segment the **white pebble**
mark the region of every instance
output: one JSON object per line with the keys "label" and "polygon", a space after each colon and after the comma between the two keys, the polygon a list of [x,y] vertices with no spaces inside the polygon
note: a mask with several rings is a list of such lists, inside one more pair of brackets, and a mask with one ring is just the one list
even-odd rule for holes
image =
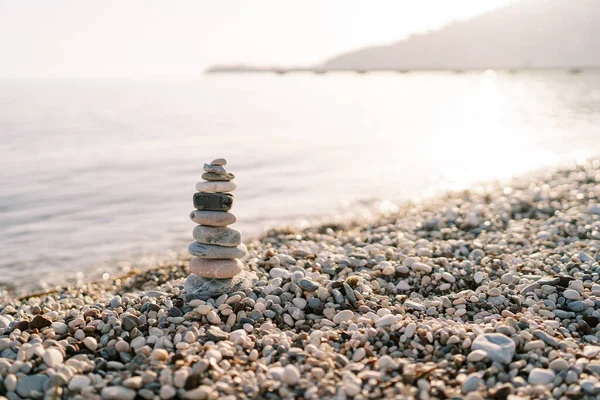
{"label": "white pebble", "polygon": [[85,337],[87,338],[83,339],[83,343],[90,351],[94,351],[97,349],[98,345],[96,339],[93,337]]}
{"label": "white pebble", "polygon": [[350,320],[354,317],[354,313],[350,310],[345,310],[338,312],[333,318],[333,322],[337,324]]}
{"label": "white pebble", "polygon": [[63,361],[63,355],[61,351],[55,348],[48,348],[43,355],[43,359],[44,363],[45,364],[49,367],[53,367],[58,365],[62,363]]}
{"label": "white pebble", "polygon": [[301,376],[299,371],[296,366],[292,365],[293,364],[288,364],[283,370],[282,378],[283,382],[289,385],[294,385],[297,383]]}
{"label": "white pebble", "polygon": [[378,327],[383,327],[392,325],[396,320],[394,315],[390,314],[389,314],[382,317],[378,320],[376,321],[375,326]]}

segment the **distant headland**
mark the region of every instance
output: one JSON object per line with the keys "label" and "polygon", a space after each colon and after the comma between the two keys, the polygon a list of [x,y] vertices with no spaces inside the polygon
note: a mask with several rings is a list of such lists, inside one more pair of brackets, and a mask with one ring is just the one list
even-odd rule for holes
{"label": "distant headland", "polygon": [[307,72],[318,73],[350,71],[360,73],[382,71],[405,72],[414,71],[443,70],[459,72],[470,70],[501,69],[512,71],[534,69],[569,69],[575,72],[585,69],[600,67],[600,8],[600,3],[595,0],[582,0],[575,2],[560,0],[523,0],[477,16],[471,19],[452,23],[438,30],[412,36],[388,45],[369,47],[341,54],[316,65],[300,67],[261,67],[246,65],[216,65],[207,69],[206,73],[225,73],[236,72],[259,73],[263,72],[283,74],[293,72]]}

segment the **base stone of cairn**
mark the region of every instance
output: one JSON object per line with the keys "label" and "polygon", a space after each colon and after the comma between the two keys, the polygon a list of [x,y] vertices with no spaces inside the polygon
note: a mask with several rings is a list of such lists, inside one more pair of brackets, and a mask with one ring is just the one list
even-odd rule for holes
{"label": "base stone of cairn", "polygon": [[184,288],[186,293],[186,300],[190,301],[195,299],[206,300],[210,298],[214,298],[226,293],[230,293],[251,288],[258,282],[258,278],[253,272],[247,271],[242,272],[229,279],[216,279],[204,278],[194,274],[189,275],[184,284]]}
{"label": "base stone of cairn", "polygon": [[227,227],[237,221],[235,215],[228,211],[233,207],[234,196],[230,192],[236,189],[233,174],[227,172],[224,167],[227,163],[225,159],[219,158],[204,166],[203,181],[196,184],[196,192],[193,197],[193,203],[195,210],[190,214],[190,218],[199,225],[195,228],[193,234],[195,241],[190,244],[188,251],[193,256],[189,265],[191,272],[184,284],[187,301],[196,299],[205,300],[237,291],[242,291],[251,288],[259,281],[255,273],[245,270],[240,259],[247,255],[247,249],[241,241],[241,234],[238,230]]}

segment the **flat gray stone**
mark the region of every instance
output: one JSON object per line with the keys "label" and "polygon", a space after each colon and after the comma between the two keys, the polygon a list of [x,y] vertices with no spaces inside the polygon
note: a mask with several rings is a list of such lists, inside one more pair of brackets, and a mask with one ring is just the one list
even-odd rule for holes
{"label": "flat gray stone", "polygon": [[241,232],[236,229],[225,227],[218,227],[199,225],[193,229],[193,236],[196,241],[203,244],[215,245],[229,247],[235,247],[241,244]]}
{"label": "flat gray stone", "polygon": [[210,164],[212,165],[223,166],[227,165],[227,162],[225,158],[216,158],[218,159],[214,159]]}
{"label": "flat gray stone", "polygon": [[410,300],[406,300],[403,305],[406,307],[410,308],[417,311],[425,311],[426,309],[426,307],[425,306],[421,304]]}
{"label": "flat gray stone", "polygon": [[585,302],[581,301],[573,301],[569,303],[568,302],[567,307],[572,311],[577,312],[581,312],[587,309],[587,305]]}
{"label": "flat gray stone", "polygon": [[207,279],[194,274],[190,274],[184,283],[184,287],[186,294],[186,301],[190,301],[195,299],[206,300],[220,296],[223,294],[250,289],[258,282],[258,277],[252,272],[248,271],[244,271],[231,279]]}
{"label": "flat gray stone", "polygon": [[236,222],[236,216],[232,213],[220,211],[203,211],[195,210],[190,213],[190,219],[198,224],[213,226],[226,226],[232,224]]}
{"label": "flat gray stone", "polygon": [[206,332],[206,338],[214,342],[217,342],[221,341],[226,340],[229,338],[229,334],[218,327],[214,326],[210,326]]}
{"label": "flat gray stone", "polygon": [[534,333],[534,336],[542,341],[547,344],[554,347],[559,347],[560,344],[557,339],[549,335],[545,332],[540,330],[536,330]]}
{"label": "flat gray stone", "polygon": [[228,247],[213,245],[204,244],[197,242],[192,242],[188,248],[189,253],[194,256],[201,258],[216,259],[227,259],[242,258],[247,255],[247,249],[245,245],[241,244],[235,247]]}
{"label": "flat gray stone", "polygon": [[482,382],[482,380],[480,376],[476,373],[473,373],[468,376],[468,378],[463,382],[462,387],[462,392],[466,394],[475,391]]}
{"label": "flat gray stone", "polygon": [[16,391],[18,395],[24,398],[32,397],[33,392],[44,393],[44,388],[49,378],[47,375],[36,374],[23,377],[18,382]]}
{"label": "flat gray stone", "polygon": [[234,179],[235,178],[234,174],[230,173],[225,174],[227,175],[222,175],[211,172],[206,172],[201,175],[202,179],[209,181],[230,181]]}

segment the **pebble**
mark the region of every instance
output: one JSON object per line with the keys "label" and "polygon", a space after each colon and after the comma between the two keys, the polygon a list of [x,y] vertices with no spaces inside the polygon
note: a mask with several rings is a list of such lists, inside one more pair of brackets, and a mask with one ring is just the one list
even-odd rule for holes
{"label": "pebble", "polygon": [[595,259],[590,255],[584,251],[580,251],[579,256],[580,260],[585,263],[588,262],[592,263],[595,262]]}
{"label": "pebble", "polygon": [[463,383],[462,386],[462,392],[466,394],[475,391],[482,382],[482,380],[480,376],[476,373],[471,373]]}
{"label": "pebble", "polygon": [[151,359],[155,361],[158,361],[163,362],[167,361],[169,357],[169,354],[165,349],[157,348],[152,351],[151,355]]}
{"label": "pebble", "polygon": [[199,225],[193,229],[193,236],[196,241],[203,244],[231,247],[238,247],[241,243],[241,233],[239,230],[227,227],[218,227]]}
{"label": "pebble", "polygon": [[600,355],[600,346],[599,346],[588,345],[583,347],[582,354],[586,357],[592,359],[590,358],[595,358],[599,353]]}
{"label": "pebble", "polygon": [[553,371],[549,369],[539,368],[534,368],[529,372],[528,383],[535,385],[541,384],[544,385],[552,383],[554,380],[556,375]]}
{"label": "pebble", "polygon": [[554,347],[558,347],[559,346],[559,342],[554,338],[549,335],[545,332],[540,330],[536,330],[534,333],[534,336],[541,340],[545,343],[549,345]]}
{"label": "pebble", "polygon": [[427,273],[431,273],[432,271],[432,267],[426,264],[418,262],[416,262],[412,264],[410,268],[415,271],[423,272]]}
{"label": "pebble", "polygon": [[125,379],[122,383],[122,385],[127,388],[133,389],[137,389],[136,390],[141,388],[143,383],[142,381],[142,377],[140,376],[135,376]]}
{"label": "pebble", "polygon": [[568,302],[567,306],[571,311],[576,312],[581,312],[587,309],[587,305],[585,302],[581,301],[573,301],[569,303]]}
{"label": "pebble", "polygon": [[225,175],[219,174],[212,172],[204,172],[201,177],[203,180],[210,181],[230,181],[234,179],[235,177],[232,173],[228,173]]}
{"label": "pebble", "polygon": [[135,390],[130,389],[120,386],[107,386],[101,390],[101,395],[102,399],[107,400],[131,400],[135,399],[136,395],[137,394]]}
{"label": "pebble", "polygon": [[447,272],[444,272],[442,275],[442,279],[446,281],[451,283],[455,283],[456,279],[453,275]]}
{"label": "pebble", "polygon": [[24,398],[33,397],[33,393],[36,392],[43,394],[44,393],[44,389],[49,379],[48,375],[36,374],[22,377],[18,381],[16,389],[16,393],[20,396]]}
{"label": "pebble", "polygon": [[226,181],[201,181],[196,184],[195,189],[199,192],[213,192],[218,193],[231,192],[235,190],[237,186],[234,182]]}
{"label": "pebble", "polygon": [[190,213],[190,219],[194,222],[198,224],[206,225],[210,226],[221,227],[233,224],[236,222],[236,216],[230,212],[212,211],[203,211],[195,210]]}
{"label": "pebble", "polygon": [[205,172],[214,173],[220,175],[225,175],[228,173],[227,172],[223,166],[216,164],[206,164],[205,162],[203,169]]}
{"label": "pebble", "polygon": [[345,310],[338,312],[333,318],[333,322],[337,324],[339,324],[347,321],[352,319],[354,317],[354,313],[350,310]]}
{"label": "pebble", "polygon": [[210,162],[211,165],[219,166],[223,166],[227,165],[227,162],[225,158],[217,158]]}
{"label": "pebble", "polygon": [[192,273],[204,278],[215,279],[222,279],[231,278],[243,271],[243,265],[241,261],[237,259],[208,259],[193,257],[190,262],[189,267]]}
{"label": "pebble", "polygon": [[301,376],[299,371],[297,367],[291,364],[289,364],[283,369],[282,380],[283,382],[289,385],[294,385],[299,381]]}
{"label": "pebble", "polygon": [[417,326],[414,322],[412,322],[407,325],[404,333],[407,338],[412,338],[416,332]]}
{"label": "pebble", "polygon": [[60,350],[53,348],[49,348],[44,352],[43,357],[44,364],[45,364],[49,367],[53,367],[58,365],[62,363],[63,361],[63,354]]}
{"label": "pebble", "polygon": [[482,272],[479,271],[474,274],[473,278],[475,282],[476,283],[478,284],[482,282],[484,277]]}
{"label": "pebble", "polygon": [[4,388],[9,392],[14,392],[16,391],[18,379],[17,378],[14,374],[8,374],[4,379]]}
{"label": "pebble", "polygon": [[193,242],[188,246],[188,251],[193,257],[190,263],[191,265],[194,260],[201,259],[228,259],[243,258],[247,253],[247,249],[244,244],[240,244],[235,247],[228,247],[217,245],[204,244],[197,242]]}
{"label": "pebble", "polygon": [[554,371],[559,372],[568,369],[569,365],[567,361],[565,359],[561,358],[557,358],[557,359],[552,360],[549,365],[549,368]]}
{"label": "pebble", "polygon": [[570,300],[578,300],[581,298],[580,294],[576,290],[570,289],[566,289],[563,293],[563,297]]}
{"label": "pebble", "polygon": [[467,361],[470,362],[478,362],[484,360],[487,356],[487,352],[483,350],[479,349],[478,349],[471,351],[467,357]]}
{"label": "pebble", "polygon": [[229,339],[229,334],[218,327],[216,326],[212,326],[207,329],[206,335],[207,339],[216,342]]}
{"label": "pebble", "polygon": [[273,278],[287,278],[290,274],[290,273],[287,269],[281,268],[272,268],[270,271],[270,276]]}
{"label": "pebble", "polygon": [[71,378],[71,379],[68,384],[68,389],[74,392],[80,392],[91,384],[91,380],[88,376],[82,375],[76,375]]}
{"label": "pebble", "polygon": [[384,355],[378,358],[377,362],[378,368],[383,371],[394,370],[398,368],[399,366],[397,362],[391,357],[388,355]]}
{"label": "pebble", "polygon": [[313,292],[317,290],[320,286],[314,282],[309,279],[303,278],[298,281],[298,285],[301,289],[309,292]]}
{"label": "pebble", "polygon": [[231,209],[233,205],[234,199],[233,195],[226,193],[212,193],[196,192],[193,196],[193,205],[195,209],[202,211],[227,211]]}
{"label": "pebble", "polygon": [[92,337],[85,337],[87,338],[83,339],[83,343],[87,349],[88,349],[91,351],[96,351],[96,350],[98,346],[96,339]]}
{"label": "pebble", "polygon": [[516,350],[516,346],[513,340],[501,333],[485,333],[477,336],[470,347],[474,350],[480,349],[484,351],[489,359],[496,362],[507,364],[511,362]]}
{"label": "pebble", "polygon": [[390,326],[396,322],[396,319],[394,315],[390,314],[389,314],[382,317],[378,320],[375,322],[375,326],[379,328],[382,327]]}
{"label": "pebble", "polygon": [[176,396],[177,392],[175,388],[169,385],[164,385],[160,387],[159,395],[160,399],[161,399],[165,400],[170,399]]}

